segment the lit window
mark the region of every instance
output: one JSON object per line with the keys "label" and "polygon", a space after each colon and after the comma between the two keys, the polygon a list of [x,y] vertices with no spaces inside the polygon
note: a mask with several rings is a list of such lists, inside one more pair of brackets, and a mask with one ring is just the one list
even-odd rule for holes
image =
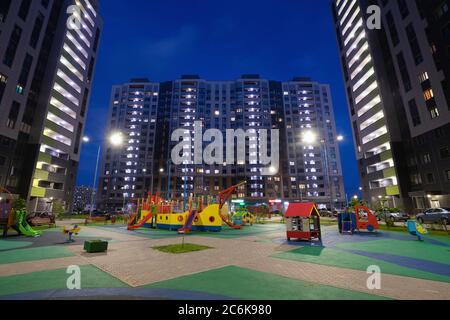
{"label": "lit window", "polygon": [[433,98],[434,96],[433,90],[431,89],[426,89],[428,90],[424,91],[424,97],[426,101],[427,101]]}

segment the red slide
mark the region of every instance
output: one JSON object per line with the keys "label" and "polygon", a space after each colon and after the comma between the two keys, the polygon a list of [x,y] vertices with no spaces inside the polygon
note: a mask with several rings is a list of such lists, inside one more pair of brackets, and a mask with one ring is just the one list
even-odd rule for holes
{"label": "red slide", "polygon": [[141,228],[145,223],[151,219],[152,219],[153,215],[154,214],[149,214],[143,219],[141,221],[134,225],[130,225],[128,226],[128,230],[133,230]]}
{"label": "red slide", "polygon": [[241,226],[239,225],[235,225],[227,219],[227,217],[220,213],[219,214],[224,222],[230,227],[234,229],[241,229]]}

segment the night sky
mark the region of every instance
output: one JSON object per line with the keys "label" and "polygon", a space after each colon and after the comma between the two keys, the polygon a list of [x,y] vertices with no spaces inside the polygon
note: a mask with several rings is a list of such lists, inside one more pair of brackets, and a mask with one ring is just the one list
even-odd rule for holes
{"label": "night sky", "polygon": [[[344,135],[346,140],[340,146],[347,193],[351,196],[359,189],[359,180],[345,93],[329,0],[229,0],[225,1],[209,0],[101,0],[100,13],[104,20],[104,27],[93,87],[86,133],[93,140],[102,140],[112,85],[127,82],[131,78],[146,77],[153,81],[163,81],[177,79],[182,74],[198,74],[206,80],[233,80],[246,73],[259,74],[264,78],[282,81],[291,80],[293,76],[308,76],[319,82],[331,84],[338,132]],[[92,185],[98,145],[96,141],[83,147],[78,179],[78,185]]]}

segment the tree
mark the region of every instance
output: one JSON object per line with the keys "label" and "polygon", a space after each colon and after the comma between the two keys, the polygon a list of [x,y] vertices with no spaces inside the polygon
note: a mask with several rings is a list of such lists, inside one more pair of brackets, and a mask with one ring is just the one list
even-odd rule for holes
{"label": "tree", "polygon": [[55,200],[53,203],[52,210],[53,215],[54,213],[55,218],[57,218],[61,215],[65,213],[65,211],[64,204],[59,200]]}
{"label": "tree", "polygon": [[13,209],[15,212],[19,211],[26,210],[27,205],[25,200],[21,198],[17,198],[19,199],[14,200],[13,205]]}

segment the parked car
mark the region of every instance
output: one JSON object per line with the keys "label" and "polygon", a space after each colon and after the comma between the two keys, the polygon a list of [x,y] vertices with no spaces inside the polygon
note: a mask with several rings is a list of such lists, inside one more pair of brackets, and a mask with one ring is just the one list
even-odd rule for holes
{"label": "parked car", "polygon": [[33,213],[28,215],[26,219],[28,224],[33,227],[47,225],[52,226],[50,225],[55,225],[55,217],[53,213],[47,212],[35,212]]}
{"label": "parked car", "polygon": [[429,209],[422,213],[417,215],[416,218],[419,223],[427,223],[431,224],[436,223],[444,223],[448,225],[450,221],[450,208],[435,208],[433,209]]}
{"label": "parked car", "polygon": [[320,216],[323,217],[328,217],[333,218],[334,216],[333,212],[330,212],[332,211],[321,209],[323,210],[319,210]]}
{"label": "parked car", "polygon": [[384,211],[386,212],[382,212],[377,215],[378,221],[384,221],[389,220],[393,222],[405,222],[409,220],[411,218],[410,217],[407,213],[400,211],[396,212]]}

